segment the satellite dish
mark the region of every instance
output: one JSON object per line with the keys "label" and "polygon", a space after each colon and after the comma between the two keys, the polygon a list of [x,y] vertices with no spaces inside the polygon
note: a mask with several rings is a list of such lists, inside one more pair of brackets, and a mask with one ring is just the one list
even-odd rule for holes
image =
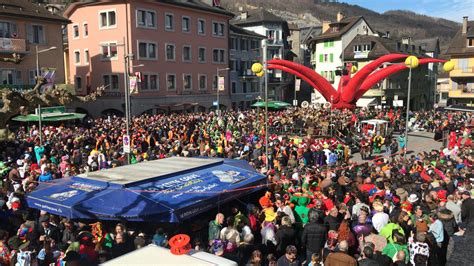
{"label": "satellite dish", "polygon": [[301,103],[301,107],[304,108],[308,108],[309,106],[309,102],[308,101],[304,101]]}

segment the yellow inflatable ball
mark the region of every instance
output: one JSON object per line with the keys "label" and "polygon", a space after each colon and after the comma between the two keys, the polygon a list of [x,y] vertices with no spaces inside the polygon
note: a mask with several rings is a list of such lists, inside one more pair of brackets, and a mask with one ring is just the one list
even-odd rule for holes
{"label": "yellow inflatable ball", "polygon": [[443,71],[448,72],[452,71],[454,69],[455,65],[453,61],[448,61],[444,63],[443,67]]}
{"label": "yellow inflatable ball", "polygon": [[256,73],[256,76],[259,77],[263,77],[264,75],[264,71],[263,70],[261,71]]}
{"label": "yellow inflatable ball", "polygon": [[259,73],[263,71],[263,66],[262,64],[257,62],[258,63],[254,63],[251,68],[252,72],[255,73]]}
{"label": "yellow inflatable ball", "polygon": [[417,57],[413,56],[408,56],[410,57],[407,57],[405,61],[405,65],[409,68],[413,68],[411,69],[418,67],[419,63],[419,59]]}
{"label": "yellow inflatable ball", "polygon": [[353,74],[357,72],[358,70],[358,68],[357,67],[353,65],[351,68],[351,73]]}

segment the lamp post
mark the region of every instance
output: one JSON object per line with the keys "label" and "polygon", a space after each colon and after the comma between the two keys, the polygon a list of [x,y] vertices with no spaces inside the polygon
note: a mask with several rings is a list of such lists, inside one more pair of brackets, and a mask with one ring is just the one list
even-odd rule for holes
{"label": "lamp post", "polygon": [[267,60],[267,44],[266,40],[263,40],[262,46],[263,54],[262,52],[263,60],[263,65],[259,63],[255,63],[253,64],[251,69],[253,73],[255,73],[257,77],[264,77],[264,87],[265,92],[264,96],[265,106],[265,153],[266,162],[267,170],[269,165],[268,152],[268,77],[267,73],[268,69]]}
{"label": "lamp post", "polygon": [[[38,50],[38,45],[36,45],[36,73],[37,79],[38,81],[41,75],[40,73],[39,58],[39,54],[42,53],[57,49],[57,47],[53,46],[46,49],[40,50]],[[42,121],[41,108],[41,104],[38,104],[38,117],[39,135],[40,145],[41,147],[43,143],[42,138]]]}
{"label": "lamp post", "polygon": [[329,123],[330,131],[330,135],[332,138],[333,134],[333,130],[332,119],[333,101],[333,95],[331,95],[331,99],[330,114],[330,125]]}
{"label": "lamp post", "polygon": [[227,71],[231,69],[229,68],[221,68],[223,69],[217,68],[216,72],[217,74],[216,86],[217,94],[217,104],[216,108],[218,116],[220,116],[220,110],[219,93],[219,73],[222,71]]}
{"label": "lamp post", "polygon": [[419,62],[418,58],[414,56],[410,56],[405,60],[405,64],[409,69],[408,83],[407,100],[407,105],[405,125],[405,149],[404,156],[406,159],[406,155],[408,150],[408,128],[409,116],[410,106],[411,86],[412,72],[412,68],[416,68],[418,66]]}

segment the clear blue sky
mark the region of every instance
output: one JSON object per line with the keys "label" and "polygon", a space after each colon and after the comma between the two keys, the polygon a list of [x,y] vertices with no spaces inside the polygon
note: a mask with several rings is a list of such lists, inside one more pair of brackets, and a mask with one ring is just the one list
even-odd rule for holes
{"label": "clear blue sky", "polygon": [[407,10],[426,15],[436,17],[440,17],[461,23],[463,16],[469,16],[469,20],[474,20],[474,0],[339,0],[339,2],[343,2],[351,4],[355,4],[375,11],[381,13],[390,10]]}

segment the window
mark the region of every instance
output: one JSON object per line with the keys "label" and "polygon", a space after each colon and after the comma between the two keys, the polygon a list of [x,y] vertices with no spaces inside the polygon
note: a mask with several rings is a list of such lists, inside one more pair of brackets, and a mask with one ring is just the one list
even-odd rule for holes
{"label": "window", "polygon": [[138,46],[138,50],[139,60],[144,59],[157,59],[157,53],[156,49],[157,44],[156,43],[148,42],[139,42]]}
{"label": "window", "polygon": [[8,22],[0,22],[0,37],[3,38],[11,38],[18,37],[17,29],[16,24],[15,24]]}
{"label": "window", "polygon": [[207,76],[203,74],[200,74],[199,77],[199,90],[206,90],[207,88]]}
{"label": "window", "polygon": [[109,43],[103,43],[101,44],[102,52],[102,57],[101,55],[102,60],[106,60],[117,59],[118,55],[117,50],[117,46],[116,42],[111,42]]}
{"label": "window", "polygon": [[29,70],[29,71],[28,75],[29,73],[28,79],[29,77],[29,84],[31,85],[36,84],[36,78],[37,74],[36,73],[36,69],[32,70]]}
{"label": "window", "polygon": [[328,40],[330,41],[324,41],[324,47],[327,48],[334,47],[334,41],[332,40]]}
{"label": "window", "polygon": [[79,64],[80,64],[80,51],[76,50],[75,52],[74,50],[74,59],[75,57],[74,61],[76,65]]}
{"label": "window", "polygon": [[247,82],[243,82],[242,85],[242,91],[243,93],[247,93]]}
{"label": "window", "polygon": [[198,19],[198,34],[201,35],[205,35],[205,20],[203,19]]}
{"label": "window", "polygon": [[362,49],[361,45],[355,45],[354,48],[354,52],[361,52],[362,50]]}
{"label": "window", "polygon": [[233,50],[237,49],[237,39],[233,37],[229,38],[231,39],[230,42],[230,49],[234,49]]}
{"label": "window", "polygon": [[214,22],[213,23],[213,36],[223,37],[225,35],[224,32],[225,25],[224,23]]}
{"label": "window", "polygon": [[165,28],[167,31],[171,31],[174,30],[174,15],[172,14],[166,14],[165,17]]}
{"label": "window", "polygon": [[462,70],[462,72],[468,72],[469,59],[467,58],[462,58],[458,59],[458,68]]}
{"label": "window", "polygon": [[191,46],[183,46],[183,56],[182,60],[185,62],[190,62],[192,60],[191,55]]}
{"label": "window", "polygon": [[192,75],[190,74],[183,74],[183,89],[186,90],[192,90]]}
{"label": "window", "polygon": [[0,74],[1,84],[6,85],[19,85],[22,83],[21,76],[21,71],[17,71],[13,69],[0,69]]}
{"label": "window", "polygon": [[474,38],[472,37],[468,38],[467,39],[467,46],[470,47],[474,47]]}
{"label": "window", "polygon": [[83,23],[83,31],[84,33],[83,32],[84,37],[88,37],[88,23]]}
{"label": "window", "polygon": [[140,84],[142,90],[158,90],[158,75],[156,74],[148,74],[148,73],[142,75],[142,79]]}
{"label": "window", "polygon": [[241,44],[240,47],[241,50],[248,50],[248,40],[246,39],[241,39],[240,44]]}
{"label": "window", "polygon": [[169,61],[173,61],[177,60],[175,58],[175,45],[173,44],[166,44],[166,60]]}
{"label": "window", "polygon": [[213,63],[224,63],[225,61],[225,50],[223,49],[213,49]]}
{"label": "window", "polygon": [[137,9],[136,13],[136,17],[137,21],[136,20],[137,27],[146,28],[156,28],[156,12],[152,10],[147,10]]}
{"label": "window", "polygon": [[119,88],[119,76],[115,74],[111,74],[113,75],[103,75],[103,83],[107,90],[118,90]]}
{"label": "window", "polygon": [[99,22],[99,28],[102,29],[111,28],[116,27],[116,14],[115,10],[111,10],[107,11],[103,11],[99,12],[99,17],[100,15]]}
{"label": "window", "polygon": [[200,63],[205,63],[206,61],[206,48],[202,47],[199,48],[198,59]]}
{"label": "window", "polygon": [[76,76],[75,79],[75,83],[74,83],[76,91],[77,90],[82,90],[82,78],[80,76]]}
{"label": "window", "polygon": [[174,74],[167,74],[167,90],[176,90],[176,75]]}
{"label": "window", "polygon": [[27,39],[28,39],[30,43],[38,44],[42,44],[45,43],[45,34],[44,27],[41,25],[28,25],[27,28]]}
{"label": "window", "polygon": [[367,52],[371,50],[371,44],[364,44],[362,48],[362,51]]}
{"label": "window", "polygon": [[236,82],[232,82],[231,85],[231,90],[232,94],[235,94],[236,92]]}
{"label": "window", "polygon": [[73,38],[75,39],[79,38],[79,25],[73,25]]}
{"label": "window", "polygon": [[86,48],[84,51],[84,62],[85,64],[89,64],[89,52]]}
{"label": "window", "polygon": [[185,32],[190,32],[190,18],[188,17],[183,16],[182,19],[182,31]]}
{"label": "window", "polygon": [[218,84],[218,77],[219,76],[215,75],[213,77],[213,83],[212,88],[215,90],[217,90]]}

